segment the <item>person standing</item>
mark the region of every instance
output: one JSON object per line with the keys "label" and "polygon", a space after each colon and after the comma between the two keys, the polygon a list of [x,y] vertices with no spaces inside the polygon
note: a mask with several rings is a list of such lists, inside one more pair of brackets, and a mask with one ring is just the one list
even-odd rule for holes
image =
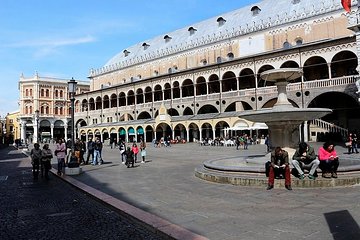
{"label": "person standing", "polygon": [[137,160],[137,156],[139,152],[139,149],[136,143],[134,142],[131,150],[132,150],[134,157],[134,161],[136,164]]}
{"label": "person standing", "polygon": [[65,163],[66,149],[66,145],[62,139],[59,139],[56,145],[56,147],[55,154],[57,158],[58,164],[57,174],[60,176],[61,176],[63,172],[63,168]]}
{"label": "person standing", "polygon": [[46,143],[43,147],[42,153],[42,157],[41,159],[43,168],[40,170],[42,170],[42,174],[43,176],[43,171],[44,169],[45,179],[48,180],[49,180],[49,176],[48,173],[51,168],[51,160],[53,157],[53,155],[51,149],[49,149],[49,145],[47,144]]}
{"label": "person standing", "polygon": [[40,145],[37,143],[35,143],[33,148],[30,153],[31,158],[31,162],[33,169],[33,179],[36,180],[38,179],[40,164],[41,159],[42,155],[42,150],[40,149]]}
{"label": "person standing", "polygon": [[274,186],[274,182],[275,176],[281,178],[282,176],[285,177],[285,188],[288,190],[292,190],[291,183],[290,171],[289,162],[288,152],[284,150],[280,147],[276,147],[274,151],[271,152],[271,161],[269,174],[267,191],[273,188]]}
{"label": "person standing", "polygon": [[352,139],[351,148],[352,148],[351,152],[354,153],[356,152],[358,154],[359,152],[357,148],[357,135],[354,133],[353,132]]}
{"label": "person standing", "polygon": [[321,162],[316,158],[315,152],[313,147],[304,142],[299,143],[299,147],[294,154],[292,159],[292,164],[297,171],[298,173],[299,179],[304,179],[305,177],[303,169],[304,170],[305,169],[309,170],[309,173],[308,178],[314,180],[316,179],[316,170]]}
{"label": "person standing", "polygon": [[90,155],[92,160],[94,158],[94,154],[95,142],[91,139],[93,138],[89,138],[89,141],[87,143],[87,156],[85,164],[87,164],[85,165],[89,164],[89,161]]}
{"label": "person standing", "polygon": [[142,163],[145,163],[146,151],[146,144],[143,139],[141,139],[140,146],[140,154],[142,158]]}
{"label": "person standing", "polygon": [[339,159],[333,143],[326,141],[323,145],[323,146],[319,148],[318,155],[318,159],[320,160],[320,164],[319,166],[322,171],[322,177],[325,178],[329,178],[334,177],[332,178],[337,178],[337,171],[339,164]]}
{"label": "person standing", "polygon": [[126,156],[125,151],[126,153],[126,147],[124,141],[120,141],[119,145],[119,149],[121,157],[122,164],[124,164],[126,161]]}
{"label": "person standing", "polygon": [[[103,145],[102,144],[99,138],[96,138],[95,144],[94,147],[94,152],[93,165],[98,165],[96,164],[101,165],[102,163],[102,158],[101,154]],[[99,158],[99,162],[98,160]]]}

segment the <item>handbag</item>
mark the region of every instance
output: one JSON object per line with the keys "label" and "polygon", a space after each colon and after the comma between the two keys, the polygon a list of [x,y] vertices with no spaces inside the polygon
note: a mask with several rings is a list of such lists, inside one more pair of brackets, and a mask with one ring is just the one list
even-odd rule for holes
{"label": "handbag", "polygon": [[348,147],[352,146],[351,145],[351,142],[345,142],[345,146]]}
{"label": "handbag", "polygon": [[141,152],[141,156],[144,157],[146,156],[146,150],[142,150]]}

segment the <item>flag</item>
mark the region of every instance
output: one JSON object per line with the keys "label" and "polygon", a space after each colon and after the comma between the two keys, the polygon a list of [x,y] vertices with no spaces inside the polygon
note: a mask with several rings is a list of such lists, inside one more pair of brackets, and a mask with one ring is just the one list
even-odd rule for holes
{"label": "flag", "polygon": [[341,3],[344,9],[348,12],[352,11],[351,10],[351,0],[341,0]]}

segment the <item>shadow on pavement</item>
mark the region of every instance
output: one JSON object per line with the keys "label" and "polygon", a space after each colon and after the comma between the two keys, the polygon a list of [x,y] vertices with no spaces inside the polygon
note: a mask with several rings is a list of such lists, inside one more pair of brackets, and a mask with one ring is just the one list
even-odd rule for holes
{"label": "shadow on pavement", "polygon": [[324,214],[329,227],[329,228],[334,240],[351,239],[360,239],[360,229],[358,224],[347,210],[341,210],[343,211],[339,211],[327,213]]}

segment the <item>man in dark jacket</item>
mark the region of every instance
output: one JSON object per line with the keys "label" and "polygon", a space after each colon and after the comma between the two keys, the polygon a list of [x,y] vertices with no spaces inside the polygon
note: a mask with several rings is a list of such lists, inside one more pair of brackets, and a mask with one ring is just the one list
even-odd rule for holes
{"label": "man in dark jacket", "polygon": [[268,185],[267,190],[271,190],[274,186],[274,182],[275,176],[279,178],[285,177],[285,188],[289,190],[292,190],[291,185],[291,179],[290,174],[289,161],[288,152],[284,150],[280,147],[276,147],[274,151],[272,151],[271,156],[271,162],[268,181]]}
{"label": "man in dark jacket", "polygon": [[304,179],[305,177],[303,169],[304,170],[305,169],[309,170],[309,176],[308,174],[309,179],[315,180],[317,175],[316,170],[321,162],[316,158],[315,152],[313,147],[304,142],[299,143],[299,147],[296,151],[292,158],[292,164],[296,170],[298,174],[299,179]]}
{"label": "man in dark jacket", "polygon": [[87,143],[87,152],[86,165],[89,164],[89,159],[91,155],[91,161],[92,161],[94,157],[94,153],[95,143],[92,139],[93,138],[89,138],[89,141]]}

